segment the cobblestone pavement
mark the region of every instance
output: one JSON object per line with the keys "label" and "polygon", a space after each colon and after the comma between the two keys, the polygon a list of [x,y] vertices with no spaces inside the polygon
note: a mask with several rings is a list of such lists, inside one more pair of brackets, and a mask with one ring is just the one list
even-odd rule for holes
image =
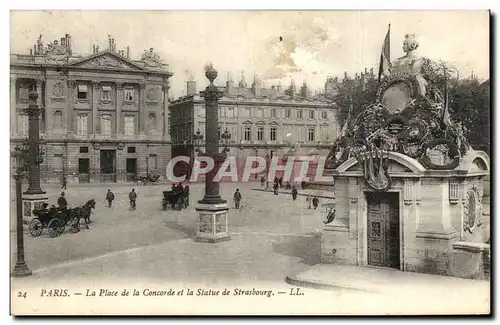
{"label": "cobblestone pavement", "polygon": [[[161,211],[161,192],[169,187],[159,185],[135,187],[138,195],[136,211],[128,211],[128,193],[133,186],[114,186],[115,200],[113,208],[107,208],[104,199],[108,186],[70,186],[65,192],[70,206],[80,205],[92,198],[96,199],[97,205],[91,220],[90,229],[73,234],[67,230],[59,237],[50,239],[45,229],[40,237],[33,238],[25,229],[25,249],[28,266],[41,276],[58,276],[81,273],[88,275],[113,274],[126,276],[131,275],[151,277],[158,275],[179,280],[183,278],[239,278],[282,281],[290,270],[298,270],[319,262],[320,246],[319,231],[323,225],[321,212],[306,209],[304,200],[293,201],[290,195],[281,194],[276,196],[271,193],[250,190],[256,185],[251,183],[221,184],[221,195],[232,206],[231,196],[237,186],[243,194],[242,210],[229,210],[229,224],[232,241],[213,245],[193,242],[197,215],[194,207],[197,201],[203,197],[204,184],[191,184],[191,207],[181,211]],[[56,201],[60,191],[57,186],[44,186],[51,203]],[[15,261],[15,233],[11,233],[12,260]],[[164,267],[156,266],[149,270],[147,266],[158,260],[165,261]],[[79,267],[85,261],[85,267]]]}

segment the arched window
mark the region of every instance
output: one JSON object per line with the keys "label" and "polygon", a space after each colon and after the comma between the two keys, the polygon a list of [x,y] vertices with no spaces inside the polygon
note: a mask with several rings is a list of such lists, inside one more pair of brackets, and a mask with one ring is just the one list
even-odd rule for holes
{"label": "arched window", "polygon": [[54,129],[59,130],[61,130],[63,125],[62,120],[62,112],[60,111],[55,111],[54,114]]}
{"label": "arched window", "polygon": [[148,118],[149,124],[149,130],[156,130],[156,117],[155,113],[150,113]]}

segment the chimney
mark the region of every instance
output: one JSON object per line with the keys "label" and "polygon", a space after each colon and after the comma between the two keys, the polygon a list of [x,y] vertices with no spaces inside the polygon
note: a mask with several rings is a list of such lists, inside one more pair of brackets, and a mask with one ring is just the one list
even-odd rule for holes
{"label": "chimney", "polygon": [[33,55],[33,49],[30,49],[30,55]]}
{"label": "chimney", "polygon": [[100,52],[99,51],[99,45],[96,45],[96,53]]}
{"label": "chimney", "polygon": [[281,83],[278,83],[277,87],[276,88],[279,95],[282,91],[282,88]]}
{"label": "chimney", "polygon": [[66,39],[65,38],[61,38],[60,40],[61,44],[61,46],[66,47]]}
{"label": "chimney", "polygon": [[300,91],[301,97],[306,98],[308,98],[308,91],[307,86],[305,81],[302,86]]}
{"label": "chimney", "polygon": [[192,80],[188,80],[190,81],[187,81],[187,94],[188,96],[195,95],[197,91],[196,88],[196,81]]}
{"label": "chimney", "polygon": [[347,80],[348,78],[347,71],[345,71],[344,74],[344,80]]}
{"label": "chimney", "polygon": [[365,68],[365,73],[364,71],[365,75],[369,72],[368,71],[367,68]]}
{"label": "chimney", "polygon": [[108,35],[108,50],[111,51],[112,51],[112,40],[111,35]]}
{"label": "chimney", "polygon": [[93,47],[93,51],[92,54],[95,54],[96,52],[96,46],[94,43]]}
{"label": "chimney", "polygon": [[256,77],[258,76],[254,75],[254,81],[252,85],[252,91],[254,95],[254,96],[259,97],[261,96],[261,87],[260,80]]}
{"label": "chimney", "polygon": [[126,48],[126,58],[129,59],[130,59],[130,48],[128,45]]}
{"label": "chimney", "polygon": [[41,53],[37,53],[37,49],[35,44],[33,47],[33,49],[30,49],[30,53],[34,53],[36,55]]}
{"label": "chimney", "polygon": [[374,75],[373,68],[371,68],[370,70],[370,74],[373,78]]}

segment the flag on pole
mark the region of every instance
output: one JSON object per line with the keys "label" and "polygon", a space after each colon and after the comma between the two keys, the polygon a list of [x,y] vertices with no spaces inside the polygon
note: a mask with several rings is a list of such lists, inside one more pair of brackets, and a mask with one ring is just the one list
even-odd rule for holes
{"label": "flag on pole", "polygon": [[383,73],[389,69],[390,65],[390,23],[388,29],[388,30],[384,40],[381,53],[379,66],[378,81],[380,82],[381,77]]}

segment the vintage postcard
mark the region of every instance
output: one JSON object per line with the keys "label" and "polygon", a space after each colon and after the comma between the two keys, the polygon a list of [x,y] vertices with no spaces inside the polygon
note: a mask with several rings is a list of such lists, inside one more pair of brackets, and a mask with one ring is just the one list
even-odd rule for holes
{"label": "vintage postcard", "polygon": [[490,11],[161,11],[10,11],[10,273],[11,315],[490,315],[490,264]]}

